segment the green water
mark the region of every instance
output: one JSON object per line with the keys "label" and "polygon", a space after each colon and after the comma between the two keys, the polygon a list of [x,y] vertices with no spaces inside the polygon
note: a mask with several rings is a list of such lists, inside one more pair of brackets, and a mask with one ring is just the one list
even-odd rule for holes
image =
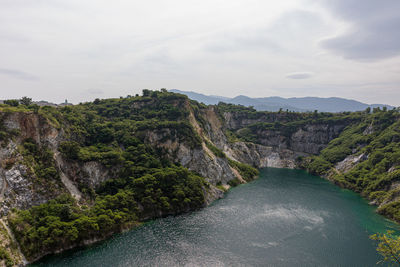
{"label": "green water", "polygon": [[367,237],[373,233],[398,228],[395,224],[376,214],[373,208],[356,194],[339,188],[320,178],[312,176],[302,171],[269,168],[261,170],[259,179],[251,183],[232,189],[224,199],[217,201],[212,205],[199,211],[175,217],[170,217],[149,222],[138,228],[116,236],[112,239],[90,247],[47,258],[34,266],[375,266],[380,257],[376,252],[374,242]]}

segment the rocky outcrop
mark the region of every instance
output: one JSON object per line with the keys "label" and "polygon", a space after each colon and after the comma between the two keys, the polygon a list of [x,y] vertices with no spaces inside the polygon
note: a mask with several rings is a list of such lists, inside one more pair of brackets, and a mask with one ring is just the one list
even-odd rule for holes
{"label": "rocky outcrop", "polygon": [[290,136],[287,148],[294,151],[312,154],[317,155],[324,148],[327,146],[330,141],[339,136],[342,131],[347,125],[343,124],[334,125],[326,124],[313,124],[307,125],[305,127],[298,130]]}
{"label": "rocky outcrop", "polygon": [[58,130],[53,126],[49,122],[46,118],[32,112],[15,112],[3,114],[3,124],[6,129],[13,131],[17,131],[16,142],[19,143],[23,140],[30,138],[34,140],[37,144],[43,144],[52,148],[57,147],[58,143],[63,137],[63,130]]}
{"label": "rocky outcrop", "polygon": [[369,158],[368,157],[365,153],[363,153],[359,155],[350,155],[348,156],[343,160],[335,165],[335,169],[340,173],[346,173],[351,170],[354,166],[363,161]]}
{"label": "rocky outcrop", "polygon": [[320,151],[326,147],[331,140],[337,137],[346,126],[346,125],[313,124],[312,124],[300,128],[290,134],[277,130],[270,129],[260,130],[255,133],[256,134],[258,143],[262,145],[276,148],[280,150],[290,150],[296,152],[318,155]]}
{"label": "rocky outcrop", "polygon": [[[217,157],[206,147],[204,139],[210,141],[210,140],[191,112],[189,116],[189,120],[194,129],[203,140],[201,146],[192,147],[185,142],[179,142],[179,138],[173,134],[170,130],[166,129],[156,131],[147,131],[145,140],[149,143],[163,149],[167,152],[166,155],[173,161],[178,162],[183,166],[197,173],[206,178],[207,181],[214,185],[221,183],[222,184],[226,184],[231,180],[238,178],[234,171],[230,167],[227,159]],[[207,129],[206,130],[222,138],[218,139],[213,139],[218,141],[218,143],[225,143],[226,137],[221,131],[220,125],[215,126],[216,123],[220,123],[217,117],[208,117],[214,124],[209,124],[210,127],[214,127],[214,131]],[[217,195],[210,198],[218,198],[220,193],[217,188],[216,190],[210,191],[210,193],[218,191]],[[206,111],[211,116],[216,116],[215,113]]]}
{"label": "rocky outcrop", "polygon": [[240,113],[224,112],[220,118],[214,107],[210,106],[201,114],[208,121],[203,127],[208,138],[227,155],[232,158],[258,168],[267,167],[296,168],[298,163],[297,158],[304,157],[314,154],[318,154],[333,139],[337,137],[347,124],[330,125],[332,124],[311,124],[301,127],[289,135],[278,130],[269,129],[256,132],[258,143],[237,141],[229,142],[224,130],[230,130],[234,131],[258,122],[263,122],[272,123],[280,120],[285,121],[285,115],[277,113],[261,114],[254,115],[252,119]]}
{"label": "rocky outcrop", "polygon": [[243,112],[225,112],[222,115],[227,128],[235,130],[239,129],[244,128],[250,125],[261,122],[267,123],[282,122],[286,121],[285,113],[279,114],[281,113],[257,113],[253,112],[249,113]]}
{"label": "rocky outcrop", "polygon": [[270,167],[283,168],[290,168],[292,169],[297,167],[297,161],[298,157],[304,156],[308,155],[306,153],[296,152],[287,149],[283,149],[246,142],[237,142],[225,147],[225,153],[238,161],[243,162],[247,164],[252,165],[258,168]]}
{"label": "rocky outcrop", "polygon": [[11,169],[7,170],[0,170],[0,174],[2,177],[3,181],[1,190],[2,194],[2,201],[1,205],[0,210],[1,215],[6,215],[11,208],[17,208],[21,209],[30,207],[31,205],[43,203],[46,199],[37,194],[32,190],[33,184],[32,180],[27,178],[27,170],[25,166],[20,164],[15,164]]}
{"label": "rocky outcrop", "polygon": [[43,203],[65,191],[61,184],[56,181],[40,181],[35,177],[31,166],[28,164],[29,160],[24,158],[20,151],[20,147],[23,141],[27,139],[31,139],[43,146],[56,147],[60,139],[60,132],[49,124],[45,119],[37,114],[31,113],[16,112],[12,113],[1,114],[3,123],[2,127],[7,131],[19,133],[11,140],[5,140],[1,142],[0,151],[0,189],[0,215],[5,216],[11,208],[25,209]]}

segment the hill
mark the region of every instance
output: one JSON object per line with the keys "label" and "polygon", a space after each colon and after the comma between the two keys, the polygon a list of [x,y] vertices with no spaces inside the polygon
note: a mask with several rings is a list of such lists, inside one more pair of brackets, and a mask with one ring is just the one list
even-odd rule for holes
{"label": "hill", "polygon": [[[24,256],[32,262],[46,255],[108,238],[113,234],[135,226],[149,219],[188,212],[204,207],[216,199],[223,197],[223,192],[233,186],[251,181],[257,176],[257,168],[271,167],[286,168],[303,168],[332,180],[338,185],[360,193],[379,207],[378,211],[390,218],[400,222],[399,170],[400,118],[399,110],[378,109],[355,112],[330,113],[324,112],[258,111],[253,108],[224,103],[206,106],[183,95],[169,92],[144,90],[142,96],[130,96],[114,99],[97,99],[91,102],[68,106],[42,106],[9,102],[0,106],[0,240],[6,240],[0,247],[2,260],[19,265]],[[9,232],[14,235],[19,246],[15,244]],[[239,96],[240,101],[249,99]]]}
{"label": "hill", "polygon": [[366,104],[358,101],[335,97],[326,98],[314,97],[289,98],[275,97],[252,98],[242,95],[231,98],[216,96],[209,96],[193,92],[182,91],[174,89],[170,91],[173,92],[187,95],[191,99],[195,100],[208,105],[213,105],[222,102],[246,106],[252,106],[259,111],[272,111],[287,110],[291,111],[304,112],[317,110],[321,112],[341,112],[350,111],[352,112],[365,110],[367,107],[374,108],[380,107],[381,108],[385,107],[389,109],[393,109],[393,106],[382,104]]}

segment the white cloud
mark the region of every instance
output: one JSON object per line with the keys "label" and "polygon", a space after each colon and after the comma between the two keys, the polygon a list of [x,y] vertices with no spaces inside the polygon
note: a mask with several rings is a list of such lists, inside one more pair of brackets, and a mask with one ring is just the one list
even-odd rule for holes
{"label": "white cloud", "polygon": [[308,79],[312,77],[313,75],[314,77],[314,73],[310,72],[292,72],[294,73],[290,73],[286,74],[286,77],[290,79]]}

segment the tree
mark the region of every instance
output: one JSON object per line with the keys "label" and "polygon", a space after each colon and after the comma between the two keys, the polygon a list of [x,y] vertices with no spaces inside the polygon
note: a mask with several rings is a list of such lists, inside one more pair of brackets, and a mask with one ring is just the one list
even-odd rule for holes
{"label": "tree", "polygon": [[20,103],[23,105],[28,106],[32,104],[32,98],[30,98],[26,96],[25,96],[20,99]]}
{"label": "tree", "polygon": [[34,113],[37,114],[40,108],[40,106],[36,104],[33,104],[29,106],[29,109],[33,110]]}
{"label": "tree", "polygon": [[150,96],[151,92],[149,89],[143,89],[142,92],[144,97],[146,97]]}
{"label": "tree", "polygon": [[385,234],[379,234],[381,233],[375,234],[370,236],[370,239],[375,240],[379,242],[378,244],[377,251],[384,257],[383,261],[392,262],[394,262],[400,265],[400,236],[393,236],[394,231],[387,231],[387,233]]}
{"label": "tree", "polygon": [[11,99],[9,100],[4,100],[4,104],[6,104],[10,106],[17,107],[19,105],[19,101],[15,99]]}
{"label": "tree", "polygon": [[72,141],[64,141],[63,143],[62,141],[59,147],[60,152],[64,154],[63,155],[69,159],[76,160],[79,158],[80,145],[76,142]]}

